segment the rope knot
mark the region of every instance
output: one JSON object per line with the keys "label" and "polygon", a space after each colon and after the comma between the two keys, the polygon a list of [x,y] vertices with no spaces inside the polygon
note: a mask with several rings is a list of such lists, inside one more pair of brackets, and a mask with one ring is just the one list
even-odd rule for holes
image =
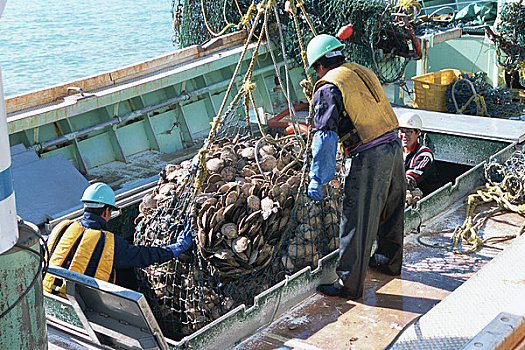
{"label": "rope knot", "polygon": [[242,86],[243,91],[245,92],[254,91],[257,84],[250,81],[245,81]]}
{"label": "rope knot", "polygon": [[310,100],[312,98],[313,94],[313,84],[309,81],[305,79],[304,79],[300,82],[300,86],[303,88],[303,92],[306,97]]}

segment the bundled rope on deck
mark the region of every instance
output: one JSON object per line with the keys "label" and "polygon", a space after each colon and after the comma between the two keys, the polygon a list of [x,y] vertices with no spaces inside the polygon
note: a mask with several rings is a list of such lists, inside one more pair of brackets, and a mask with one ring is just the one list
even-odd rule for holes
{"label": "bundled rope on deck", "polygon": [[[466,217],[462,225],[456,227],[453,232],[452,243],[442,246],[437,246],[423,242],[420,238],[436,234],[436,232],[421,234],[417,239],[422,245],[438,248],[451,248],[456,254],[468,254],[473,253],[480,249],[489,241],[501,241],[515,238],[525,232],[525,224],[521,227],[518,235],[514,234],[483,238],[480,231],[488,219],[498,213],[508,211],[524,215],[525,211],[525,154],[518,150],[505,162],[501,164],[494,160],[485,166],[485,177],[487,181],[486,185],[477,189],[468,196]],[[491,209],[475,214],[476,209],[481,205],[494,202],[496,206]],[[447,230],[439,233],[451,232]]]}

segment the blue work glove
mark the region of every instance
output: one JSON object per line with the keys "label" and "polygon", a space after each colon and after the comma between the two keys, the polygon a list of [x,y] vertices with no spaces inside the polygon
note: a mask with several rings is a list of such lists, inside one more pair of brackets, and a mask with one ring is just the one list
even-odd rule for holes
{"label": "blue work glove", "polygon": [[193,232],[191,229],[191,220],[182,232],[177,236],[176,243],[165,247],[171,250],[175,259],[182,253],[189,249],[193,244],[193,236],[194,238]]}
{"label": "blue work glove", "polygon": [[319,184],[316,180],[312,179],[311,178],[308,188],[308,197],[309,197],[313,200],[319,201],[323,199],[322,188],[323,185]]}
{"label": "blue work glove", "polygon": [[322,200],[322,186],[330,181],[333,177],[335,173],[337,148],[338,137],[334,131],[329,131],[319,130],[314,135],[312,143],[312,162],[309,174],[311,179],[308,189],[308,196],[314,200]]}

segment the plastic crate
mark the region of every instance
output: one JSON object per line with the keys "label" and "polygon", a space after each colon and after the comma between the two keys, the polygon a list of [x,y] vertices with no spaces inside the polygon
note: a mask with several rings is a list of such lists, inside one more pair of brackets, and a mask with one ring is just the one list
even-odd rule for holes
{"label": "plastic crate", "polygon": [[447,108],[445,102],[445,93],[448,85],[463,72],[456,69],[447,69],[436,72],[418,76],[411,78],[414,84],[415,98],[415,107],[428,110],[443,112],[447,112]]}

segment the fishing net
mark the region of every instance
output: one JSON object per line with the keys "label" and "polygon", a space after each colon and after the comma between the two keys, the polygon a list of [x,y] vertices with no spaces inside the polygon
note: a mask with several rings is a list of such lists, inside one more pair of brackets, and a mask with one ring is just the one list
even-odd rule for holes
{"label": "fishing net", "polygon": [[452,81],[446,89],[445,98],[447,108],[450,113],[455,113],[486,116],[504,118],[516,117],[525,114],[525,105],[518,102],[512,102],[512,90],[502,87],[493,88],[487,81],[487,74],[483,72],[478,72],[473,74],[463,73]]}
{"label": "fishing net", "polygon": [[[258,10],[253,22],[262,24],[249,29],[248,43],[259,32],[250,62],[246,69],[241,87],[233,97],[233,84],[240,73],[244,56],[249,48],[245,46],[217,114],[211,124],[211,130],[200,151],[193,159],[176,164],[167,164],[160,174],[158,185],[152,193],[144,197],[139,207],[140,213],[135,235],[135,244],[150,246],[166,246],[173,242],[185,230],[191,229],[194,235],[194,244],[191,249],[172,261],[137,270],[141,290],[145,295],[165,335],[177,340],[196,331],[241,304],[252,305],[255,296],[306,266],[316,267],[319,259],[338,247],[338,225],[340,216],[342,175],[344,171],[341,158],[338,163],[336,177],[324,188],[325,199],[313,203],[306,194],[310,156],[311,133],[282,136],[267,134],[261,122],[263,116],[259,114],[253,91],[256,87],[252,80],[253,70],[262,39],[266,31],[270,6]],[[282,88],[284,99],[291,103],[286,89]],[[257,123],[249,122],[254,113]]]}
{"label": "fishing net", "polygon": [[[165,334],[176,339],[192,333],[240,304],[252,305],[254,296],[306,266],[316,267],[319,259],[337,248],[341,200],[341,166],[336,177],[325,188],[325,200],[315,203],[306,197],[305,158],[301,156],[302,138],[290,137],[278,143],[273,137],[257,138],[237,134],[233,137],[218,137],[211,145],[206,164],[208,173],[201,193],[192,198],[190,182],[196,177],[191,160],[177,165],[169,164],[160,174],[159,184],[153,193],[145,197],[141,205],[142,220],[136,229],[135,244],[163,247],[172,242],[188,223],[193,225],[196,234],[194,247],[176,260],[138,270],[141,286]],[[190,203],[195,204],[194,210],[187,216]],[[293,157],[299,158],[294,164]]]}
{"label": "fishing net", "polygon": [[496,43],[496,52],[499,65],[504,68],[507,73],[519,72],[519,83],[525,87],[525,5],[520,1],[508,2],[502,9],[496,24],[496,34],[490,28],[486,28],[487,36]]}
{"label": "fishing net", "polygon": [[[346,45],[344,52],[348,60],[361,64],[373,70],[382,82],[394,82],[402,77],[407,63],[412,59],[419,59],[420,55],[415,37],[407,16],[401,14],[404,10],[410,15],[412,7],[395,6],[381,0],[359,0],[355,1],[337,0],[307,0],[302,2],[290,1],[286,6],[284,1],[276,1],[274,14],[269,19],[271,34],[270,39],[280,48],[279,37],[276,32],[279,27],[282,31],[286,54],[297,67],[302,65],[301,51],[316,33],[324,33],[335,35],[341,27],[350,24],[353,28],[353,33],[349,39],[345,41]],[[197,44],[201,44],[217,35],[257,25],[254,20],[254,8],[249,1],[185,0],[182,7],[181,0],[174,0],[172,8],[174,23],[175,38],[181,47]],[[285,7],[291,9],[285,12]]]}

